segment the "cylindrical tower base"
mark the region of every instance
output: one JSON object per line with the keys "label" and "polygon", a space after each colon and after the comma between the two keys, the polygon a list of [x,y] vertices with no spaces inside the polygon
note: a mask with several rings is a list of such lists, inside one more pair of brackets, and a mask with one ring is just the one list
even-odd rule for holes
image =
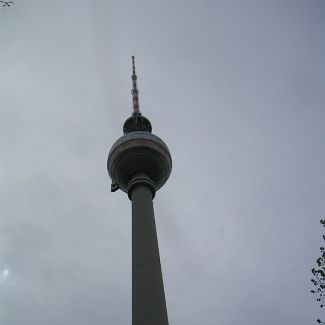
{"label": "cylindrical tower base", "polygon": [[168,325],[168,321],[164,289],[161,268],[158,244],[152,199],[154,194],[151,179],[145,174],[137,174],[131,180],[129,184],[129,196],[132,201],[132,325]]}

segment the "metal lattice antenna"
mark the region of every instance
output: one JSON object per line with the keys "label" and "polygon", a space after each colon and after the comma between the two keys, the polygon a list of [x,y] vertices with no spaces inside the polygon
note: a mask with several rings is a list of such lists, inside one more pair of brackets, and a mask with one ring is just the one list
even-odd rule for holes
{"label": "metal lattice antenna", "polygon": [[139,99],[138,95],[139,93],[137,86],[137,78],[135,68],[135,59],[133,55],[132,57],[132,71],[133,69],[132,78],[132,91],[131,91],[133,99],[133,108],[134,112],[133,113],[134,115],[138,115],[140,114],[139,103]]}

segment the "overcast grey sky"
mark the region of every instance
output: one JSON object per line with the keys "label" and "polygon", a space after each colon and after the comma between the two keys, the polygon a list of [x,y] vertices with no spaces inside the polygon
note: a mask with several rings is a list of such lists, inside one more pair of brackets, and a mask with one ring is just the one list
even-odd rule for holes
{"label": "overcast grey sky", "polygon": [[152,122],[154,132],[168,144],[173,158],[173,169],[170,181],[158,192],[154,202],[170,325],[236,325],[312,324],[322,313],[310,291],[311,269],[318,254],[322,231],[319,221],[325,214],[325,152],[324,147],[325,125],[325,65],[325,2],[312,0],[132,1],[80,1],[16,0],[12,8],[0,9],[0,110],[1,176],[0,261],[0,325],[74,324],[83,325],[131,324],[131,204],[124,192],[111,193],[106,167],[107,154],[112,144],[122,133],[123,122],[131,114],[131,55],[136,55],[141,110]]}

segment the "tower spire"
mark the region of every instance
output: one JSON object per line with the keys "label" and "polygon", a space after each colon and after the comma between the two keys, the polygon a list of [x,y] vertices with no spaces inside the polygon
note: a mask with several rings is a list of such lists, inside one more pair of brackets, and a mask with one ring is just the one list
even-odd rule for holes
{"label": "tower spire", "polygon": [[141,113],[139,107],[139,100],[138,96],[139,92],[137,85],[137,77],[135,69],[135,59],[133,55],[132,58],[132,77],[131,75],[132,83],[132,90],[131,90],[133,102],[133,114],[126,120],[124,124],[123,129],[124,134],[137,131],[149,132],[150,134],[152,131],[152,129],[150,121],[144,116]]}
{"label": "tower spire", "polygon": [[137,77],[135,69],[135,58],[136,57],[132,56],[132,92],[131,90],[133,101],[133,115],[140,115],[139,103],[139,99],[138,96],[139,92],[137,86]]}

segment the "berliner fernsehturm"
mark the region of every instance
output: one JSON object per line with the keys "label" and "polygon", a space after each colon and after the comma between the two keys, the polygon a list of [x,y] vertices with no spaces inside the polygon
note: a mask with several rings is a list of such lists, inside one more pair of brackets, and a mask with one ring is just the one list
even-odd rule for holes
{"label": "berliner fernsehturm", "polygon": [[132,203],[132,325],[168,325],[168,319],[162,275],[153,206],[153,199],[156,193],[165,183],[169,177],[172,167],[171,155],[167,146],[160,138],[152,134],[152,129],[150,121],[140,113],[137,82],[137,78],[135,70],[134,57],[132,57],[132,64],[133,68],[132,81],[133,113],[125,122],[123,128],[124,135],[113,144],[108,156],[107,168],[112,181],[111,189],[114,193],[118,188],[127,193]]}

